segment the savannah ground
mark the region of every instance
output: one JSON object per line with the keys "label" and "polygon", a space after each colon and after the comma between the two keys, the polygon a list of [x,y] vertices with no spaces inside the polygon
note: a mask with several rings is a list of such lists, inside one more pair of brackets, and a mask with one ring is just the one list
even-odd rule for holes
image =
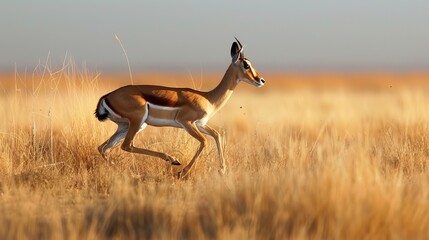
{"label": "savannah ground", "polygon": [[[0,81],[0,239],[286,239],[421,239],[429,237],[429,83],[429,74],[262,74],[268,83],[261,89],[241,83],[226,106],[209,122],[223,133],[228,172],[225,176],[219,176],[216,146],[212,139],[188,177],[181,181],[174,177],[179,168],[155,158],[123,152],[118,148],[112,151],[110,157],[116,165],[108,165],[97,152],[97,147],[116,130],[112,122],[98,122],[93,114],[98,98],[107,92],[130,82],[127,75],[95,74],[69,66],[55,72],[39,67],[32,73],[2,74]],[[148,127],[136,137],[135,145],[166,152],[176,157],[184,164],[189,161],[198,146],[196,141],[180,129]],[[221,78],[223,73],[201,74],[134,74],[134,84],[157,84],[210,90]]]}

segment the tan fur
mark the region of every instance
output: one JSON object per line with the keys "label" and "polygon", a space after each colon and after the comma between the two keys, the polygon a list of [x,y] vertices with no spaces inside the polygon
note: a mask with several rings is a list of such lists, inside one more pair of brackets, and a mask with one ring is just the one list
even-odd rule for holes
{"label": "tan fur", "polygon": [[[222,147],[220,134],[214,129],[206,125],[207,121],[226,103],[237,85],[241,80],[257,86],[262,86],[264,81],[253,67],[249,69],[243,69],[242,61],[245,59],[240,58],[239,62],[230,64],[223,78],[217,87],[208,92],[203,92],[188,88],[173,88],[161,86],[145,85],[131,85],[122,87],[104,96],[106,102],[114,112],[129,122],[128,129],[121,147],[125,151],[149,155],[161,158],[176,165],[181,163],[171,156],[163,153],[135,147],[132,142],[138,131],[145,127],[144,123],[151,125],[160,126],[166,125],[171,126],[180,127],[186,130],[189,134],[200,142],[200,145],[192,159],[179,173],[179,177],[185,176],[190,170],[207,143],[204,134],[210,135],[215,139],[217,146],[219,155],[220,173],[224,173],[226,169],[222,152]],[[106,158],[106,151],[115,144],[110,144],[111,139],[116,142],[122,135],[120,134],[124,127],[122,126],[115,134],[98,148],[102,156]],[[167,124],[156,124],[146,119],[163,119],[168,120]],[[249,60],[245,60],[250,64]]]}

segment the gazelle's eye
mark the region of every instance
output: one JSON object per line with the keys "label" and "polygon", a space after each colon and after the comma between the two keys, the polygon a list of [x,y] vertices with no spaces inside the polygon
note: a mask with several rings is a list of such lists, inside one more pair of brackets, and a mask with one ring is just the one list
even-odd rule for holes
{"label": "gazelle's eye", "polygon": [[245,61],[243,61],[243,65],[244,69],[249,69],[250,68],[249,64]]}

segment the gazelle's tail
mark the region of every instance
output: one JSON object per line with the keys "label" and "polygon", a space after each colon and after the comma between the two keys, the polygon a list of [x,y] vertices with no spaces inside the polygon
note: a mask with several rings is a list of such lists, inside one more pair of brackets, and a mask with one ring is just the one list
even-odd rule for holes
{"label": "gazelle's tail", "polygon": [[96,109],[94,113],[96,117],[99,121],[105,121],[108,117],[109,113],[107,109],[104,107],[102,103],[105,102],[105,97],[108,95],[105,95],[101,97],[98,102],[97,105]]}

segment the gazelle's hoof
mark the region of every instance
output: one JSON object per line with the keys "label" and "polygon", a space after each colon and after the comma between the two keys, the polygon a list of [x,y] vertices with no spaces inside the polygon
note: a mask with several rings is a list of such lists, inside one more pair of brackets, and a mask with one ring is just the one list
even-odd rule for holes
{"label": "gazelle's hoof", "polygon": [[171,165],[174,165],[179,166],[182,164],[177,160],[173,160],[175,161],[171,161]]}
{"label": "gazelle's hoof", "polygon": [[100,152],[100,153],[102,157],[108,165],[115,165],[115,162],[114,161],[109,159],[109,157],[106,153]]}
{"label": "gazelle's hoof", "polygon": [[107,161],[108,161],[108,155],[105,153],[102,152],[100,153],[103,159]]}
{"label": "gazelle's hoof", "polygon": [[109,166],[114,166],[115,164],[115,162],[108,157],[106,157],[105,159],[104,157],[105,163],[106,164]]}
{"label": "gazelle's hoof", "polygon": [[178,172],[177,173],[177,178],[180,179],[184,179],[187,174],[187,171],[182,170]]}
{"label": "gazelle's hoof", "polygon": [[221,176],[225,175],[226,171],[226,168],[220,168],[218,171],[218,172]]}
{"label": "gazelle's hoof", "polygon": [[178,160],[170,156],[168,156],[167,159],[168,163],[169,161],[171,165],[180,166],[181,164]]}

